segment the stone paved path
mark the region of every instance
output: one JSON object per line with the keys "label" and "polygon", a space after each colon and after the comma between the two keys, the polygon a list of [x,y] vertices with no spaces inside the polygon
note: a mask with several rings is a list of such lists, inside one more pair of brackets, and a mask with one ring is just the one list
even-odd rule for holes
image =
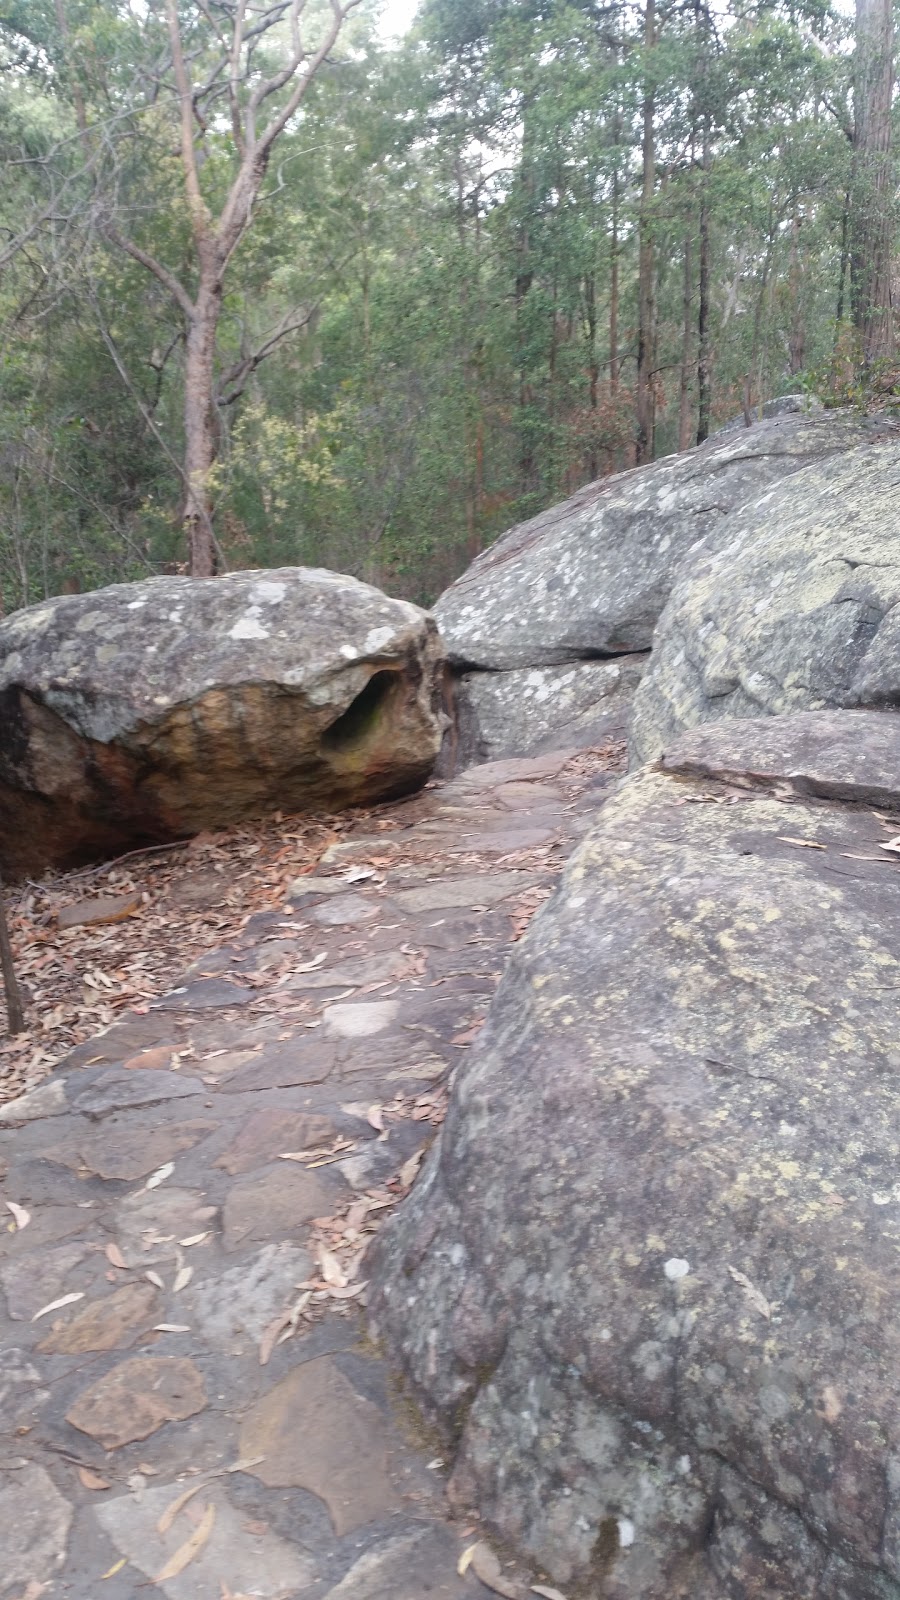
{"label": "stone paved path", "polygon": [[551,889],[570,843],[587,826],[612,778],[595,756],[571,753],[484,766],[390,809],[325,854],[314,877],[298,879],[289,909],[255,917],[238,943],[203,957],[172,992],[72,1053],[52,1079],[0,1111],[0,1326],[0,1598],[146,1600],[277,1600],[454,1600],[488,1594],[471,1574],[457,1576],[457,1558],[473,1533],[446,1520],[438,1448],[417,1434],[365,1333],[359,1298],[367,1231],[410,1182],[440,1114],[444,1082],[485,1014],[510,942]]}

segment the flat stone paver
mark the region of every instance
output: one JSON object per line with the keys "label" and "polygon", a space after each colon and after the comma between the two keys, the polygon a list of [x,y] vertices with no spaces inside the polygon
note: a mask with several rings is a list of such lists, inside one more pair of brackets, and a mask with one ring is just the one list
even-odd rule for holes
{"label": "flat stone paver", "polygon": [[[486,1600],[488,1590],[456,1564],[478,1532],[448,1518],[437,1446],[419,1439],[365,1333],[365,1248],[375,1226],[411,1185],[442,1113],[447,1079],[482,1025],[511,943],[552,890],[571,844],[603,801],[602,761],[585,752],[480,767],[364,818],[274,910],[254,915],[240,937],[190,964],[172,991],[71,1052],[49,1081],[0,1109],[0,1197],[20,1210],[0,1206],[0,1527],[0,1600],[20,1600],[32,1583],[53,1600],[248,1600]],[[210,890],[186,872],[172,890],[172,914]]]}

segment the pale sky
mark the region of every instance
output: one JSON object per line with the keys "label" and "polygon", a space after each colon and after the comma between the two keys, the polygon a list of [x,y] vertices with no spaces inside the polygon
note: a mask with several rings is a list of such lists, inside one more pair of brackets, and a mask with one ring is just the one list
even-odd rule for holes
{"label": "pale sky", "polygon": [[400,37],[407,31],[411,24],[417,8],[418,0],[384,0],[381,24],[381,31],[385,37]]}

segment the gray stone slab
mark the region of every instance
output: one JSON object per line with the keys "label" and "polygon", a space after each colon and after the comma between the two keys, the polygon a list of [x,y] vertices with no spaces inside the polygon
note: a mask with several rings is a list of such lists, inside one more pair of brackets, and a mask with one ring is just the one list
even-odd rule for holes
{"label": "gray stone slab", "polygon": [[378,915],[378,905],[370,898],[360,893],[347,892],[313,907],[309,914],[310,919],[323,927],[342,926],[353,926],[370,922]]}
{"label": "gray stone slab", "polygon": [[30,1321],[37,1311],[65,1293],[83,1287],[80,1283],[75,1286],[72,1274],[89,1252],[86,1241],[58,1246],[23,1255],[0,1264],[0,1280],[6,1297],[8,1313],[11,1319]]}
{"label": "gray stone slab", "polygon": [[433,1524],[424,1524],[377,1543],[360,1556],[337,1586],[328,1591],[325,1600],[426,1600],[476,1600],[489,1593],[471,1575],[461,1579],[456,1570],[461,1548],[447,1530]]}
{"label": "gray stone slab", "polygon": [[8,1594],[13,1586],[48,1585],[62,1574],[73,1511],[45,1470],[38,1465],[28,1464],[16,1470],[0,1472],[0,1525],[2,1544],[0,1583]]}
{"label": "gray stone slab", "polygon": [[256,998],[256,991],[216,977],[200,979],[173,990],[153,1003],[153,1010],[183,1011],[187,1012],[247,1005]]}
{"label": "gray stone slab", "polygon": [[401,891],[391,896],[392,902],[406,911],[418,914],[437,910],[494,905],[533,886],[542,880],[536,873],[509,871],[455,879],[437,878],[431,885]]}
{"label": "gray stone slab", "polygon": [[64,1082],[60,1079],[52,1079],[25,1094],[0,1106],[0,1125],[13,1126],[66,1114],[72,1109],[66,1094]]}
{"label": "gray stone slab", "polygon": [[248,1532],[247,1519],[233,1508],[221,1484],[212,1482],[191,1499],[164,1534],[158,1532],[159,1519],[189,1484],[191,1480],[144,1489],[139,1499],[132,1495],[105,1500],[96,1507],[96,1521],[130,1563],[152,1583],[174,1554],[188,1541],[211,1506],[215,1515],[208,1540],[181,1573],[158,1584],[169,1600],[217,1600],[224,1594],[252,1594],[256,1600],[281,1600],[309,1586],[315,1575],[314,1564],[304,1550],[271,1532]]}
{"label": "gray stone slab", "polygon": [[152,1106],[167,1101],[190,1098],[207,1092],[200,1079],[179,1073],[139,1069],[127,1070],[113,1068],[99,1072],[85,1087],[79,1087],[81,1077],[70,1078],[68,1083],[70,1108],[95,1120],[117,1110]]}
{"label": "gray stone slab", "polygon": [[252,1256],[225,1270],[191,1285],[180,1297],[180,1303],[196,1334],[208,1345],[230,1349],[258,1343],[269,1323],[297,1298],[297,1286],[311,1275],[313,1264],[308,1251],[290,1243],[268,1244]]}
{"label": "gray stone slab", "polygon": [[661,765],[665,771],[766,787],[787,783],[796,794],[887,806],[900,805],[900,716],[895,712],[834,710],[801,712],[787,715],[707,724],[685,733],[664,754]]}

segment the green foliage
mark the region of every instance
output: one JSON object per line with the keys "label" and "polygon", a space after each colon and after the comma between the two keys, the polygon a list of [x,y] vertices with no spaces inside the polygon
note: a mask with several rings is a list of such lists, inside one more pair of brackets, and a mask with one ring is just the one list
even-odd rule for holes
{"label": "green foliage", "polygon": [[[309,562],[355,572],[427,602],[502,528],[633,459],[642,98],[650,75],[656,98],[657,181],[651,216],[658,266],[657,450],[676,449],[685,423],[696,429],[697,266],[701,204],[710,210],[713,427],[766,396],[805,386],[845,404],[890,395],[891,373],[870,373],[863,394],[852,352],[834,320],[848,311],[844,225],[851,171],[848,21],[828,0],[732,0],[726,14],[660,3],[659,42],[647,53],[638,9],[591,0],[423,0],[417,27],[401,48],[380,43],[372,3],[355,16],[349,48],[320,79],[277,147],[253,225],[231,265],[219,334],[219,457],[214,476],[216,535],[230,565]],[[165,48],[161,5],[129,6],[122,0],[65,0],[68,40],[60,37],[54,0],[8,0],[0,12],[0,259],[9,254],[0,288],[0,588],[5,605],[177,566],[184,333],[180,313],[162,286],[114,245],[113,226],[190,279],[189,234],[171,98],[153,86]],[[215,206],[232,178],[236,155],[223,102],[214,103],[202,149],[201,186]],[[179,0],[188,50],[213,60],[209,9]],[[258,365],[246,357],[287,326]],[[684,255],[693,267],[685,329]]]}

